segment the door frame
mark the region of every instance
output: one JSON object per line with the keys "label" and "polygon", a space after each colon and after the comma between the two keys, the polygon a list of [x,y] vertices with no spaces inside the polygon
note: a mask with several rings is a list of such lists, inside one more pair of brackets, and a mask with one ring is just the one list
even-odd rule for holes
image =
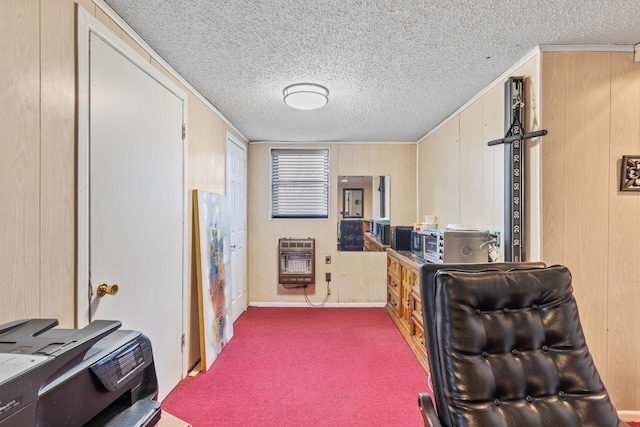
{"label": "door frame", "polygon": [[[89,206],[89,141],[90,137],[89,104],[90,65],[89,40],[91,33],[99,37],[117,51],[182,101],[183,105],[183,130],[187,123],[188,95],[182,89],[125,42],[118,37],[82,6],[77,5],[77,97],[78,101],[77,116],[77,147],[76,240],[76,328],[85,327],[89,322],[89,259],[90,239]],[[182,333],[185,337],[188,323],[188,250],[188,194],[186,186],[187,180],[187,140],[183,137],[182,155],[183,159],[182,172],[182,219],[183,223],[182,240]],[[183,344],[181,378],[185,376],[188,369],[188,359],[185,355]]]}

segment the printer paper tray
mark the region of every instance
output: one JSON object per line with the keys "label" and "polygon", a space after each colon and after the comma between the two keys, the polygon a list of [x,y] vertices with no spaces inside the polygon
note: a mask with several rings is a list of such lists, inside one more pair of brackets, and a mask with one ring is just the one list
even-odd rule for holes
{"label": "printer paper tray", "polygon": [[161,414],[161,404],[154,400],[144,399],[138,401],[126,409],[119,412],[109,412],[101,413],[85,425],[85,427],[99,427],[97,426],[112,427],[130,426],[133,427],[152,427],[156,425],[160,418]]}

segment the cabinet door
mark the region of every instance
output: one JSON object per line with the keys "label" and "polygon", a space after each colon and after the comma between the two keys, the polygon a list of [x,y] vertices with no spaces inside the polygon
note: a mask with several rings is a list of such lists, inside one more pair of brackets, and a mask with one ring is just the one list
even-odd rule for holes
{"label": "cabinet door", "polygon": [[401,287],[400,274],[400,265],[398,261],[395,257],[388,255],[387,258],[387,311],[396,317],[400,317],[401,315],[400,291]]}
{"label": "cabinet door", "polygon": [[401,316],[407,329],[409,329],[411,321],[411,289],[412,287],[411,282],[413,276],[410,267],[405,265],[401,265],[401,273],[402,277],[401,286],[401,299],[402,309]]}

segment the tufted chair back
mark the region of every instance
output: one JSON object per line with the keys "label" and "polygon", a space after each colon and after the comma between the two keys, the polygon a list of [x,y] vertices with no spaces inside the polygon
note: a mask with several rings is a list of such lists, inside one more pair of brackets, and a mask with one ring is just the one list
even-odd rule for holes
{"label": "tufted chair back", "polygon": [[[433,398],[438,408],[446,407],[446,400],[443,385],[443,376],[439,371],[440,361],[438,353],[438,343],[436,337],[435,323],[433,314],[435,311],[435,275],[440,271],[445,269],[452,270],[477,271],[486,270],[508,270],[530,268],[543,268],[546,264],[539,262],[528,262],[518,263],[504,262],[502,263],[478,263],[472,264],[468,263],[458,264],[449,263],[445,264],[431,263],[423,264],[420,269],[421,302],[422,308],[424,330],[426,339],[426,346],[431,375],[430,376],[433,386]],[[451,427],[451,423],[448,418],[444,420],[443,425],[447,427]]]}
{"label": "tufted chair back", "polygon": [[[427,339],[428,356],[436,355],[430,363],[437,413],[425,414],[425,425],[496,427],[597,426],[623,426],[594,365],[581,328],[576,302],[572,294],[571,274],[565,266],[526,269],[466,271],[442,268],[433,275],[433,290],[422,293],[425,334],[435,334]],[[423,406],[431,404],[423,395],[420,400]],[[421,282],[423,292],[426,284]]]}

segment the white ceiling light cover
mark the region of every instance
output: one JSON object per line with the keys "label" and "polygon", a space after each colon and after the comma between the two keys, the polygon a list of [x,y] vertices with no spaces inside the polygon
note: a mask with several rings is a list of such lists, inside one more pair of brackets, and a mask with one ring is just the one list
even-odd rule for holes
{"label": "white ceiling light cover", "polygon": [[306,83],[302,83],[300,84],[294,84],[287,87],[283,90],[284,98],[284,102],[291,107],[304,110],[310,110],[320,108],[327,104],[329,92],[327,88],[316,84]]}

